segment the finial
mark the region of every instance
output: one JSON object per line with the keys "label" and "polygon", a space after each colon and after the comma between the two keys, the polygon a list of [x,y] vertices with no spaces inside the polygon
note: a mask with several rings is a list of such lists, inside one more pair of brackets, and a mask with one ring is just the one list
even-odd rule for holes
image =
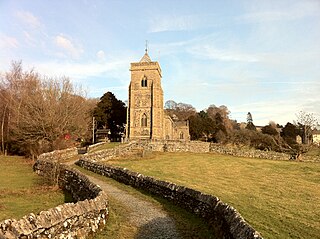
{"label": "finial", "polygon": [[146,45],[145,51],[147,54],[148,50],[148,40],[146,40],[146,44],[145,47]]}

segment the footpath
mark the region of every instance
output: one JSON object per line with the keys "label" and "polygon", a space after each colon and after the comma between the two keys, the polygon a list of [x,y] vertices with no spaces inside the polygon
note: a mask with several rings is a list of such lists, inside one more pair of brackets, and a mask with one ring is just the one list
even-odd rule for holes
{"label": "footpath", "polygon": [[[152,202],[144,200],[141,197],[135,196],[121,188],[110,184],[93,176],[91,176],[82,171],[91,181],[100,186],[103,191],[110,197],[111,197],[119,203],[123,205],[128,209],[129,213],[127,216],[130,225],[138,229],[138,232],[135,238],[138,239],[177,239],[181,238],[178,231],[177,231],[174,219],[168,215],[168,213],[157,205],[154,205]],[[70,166],[73,166],[75,161],[66,163]]]}
{"label": "footpath", "polygon": [[160,239],[164,238],[169,239],[180,238],[176,228],[174,220],[163,210],[157,206],[138,197],[133,196],[124,190],[91,176],[86,175],[91,181],[98,185],[104,190],[107,195],[111,197],[115,200],[124,205],[129,209],[129,213],[128,218],[130,224],[138,229],[138,235],[134,238],[156,239]]}

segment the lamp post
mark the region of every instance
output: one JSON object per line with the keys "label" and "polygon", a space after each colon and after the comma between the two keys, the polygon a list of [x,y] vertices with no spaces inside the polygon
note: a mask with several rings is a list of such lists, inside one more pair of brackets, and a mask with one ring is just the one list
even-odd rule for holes
{"label": "lamp post", "polygon": [[108,139],[110,143],[111,141],[111,130],[109,128],[108,133]]}
{"label": "lamp post", "polygon": [[96,143],[95,142],[95,117],[93,117],[93,119],[92,123],[93,121],[92,126],[92,144]]}

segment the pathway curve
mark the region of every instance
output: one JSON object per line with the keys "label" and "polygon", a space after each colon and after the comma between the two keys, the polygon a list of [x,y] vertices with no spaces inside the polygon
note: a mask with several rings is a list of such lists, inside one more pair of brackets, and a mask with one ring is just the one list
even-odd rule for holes
{"label": "pathway curve", "polygon": [[[138,235],[134,238],[141,239],[176,239],[181,238],[176,228],[174,219],[168,215],[166,211],[162,209],[150,202],[146,201],[127,192],[126,191],[108,183],[97,178],[84,173],[90,180],[101,187],[106,193],[108,195],[127,207],[130,212],[128,216],[128,219],[131,225],[138,228]],[[68,165],[74,164],[73,162],[69,162]]]}

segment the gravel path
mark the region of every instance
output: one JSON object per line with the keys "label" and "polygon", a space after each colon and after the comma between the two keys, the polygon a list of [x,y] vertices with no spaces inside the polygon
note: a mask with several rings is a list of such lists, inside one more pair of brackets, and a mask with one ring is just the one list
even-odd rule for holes
{"label": "gravel path", "polygon": [[132,226],[137,227],[139,232],[136,238],[141,239],[168,239],[181,238],[178,233],[175,224],[174,220],[163,210],[150,202],[144,201],[144,200],[134,196],[125,191],[98,179],[94,177],[87,175],[89,179],[93,182],[97,184],[109,195],[130,209],[130,213],[128,217]]}

